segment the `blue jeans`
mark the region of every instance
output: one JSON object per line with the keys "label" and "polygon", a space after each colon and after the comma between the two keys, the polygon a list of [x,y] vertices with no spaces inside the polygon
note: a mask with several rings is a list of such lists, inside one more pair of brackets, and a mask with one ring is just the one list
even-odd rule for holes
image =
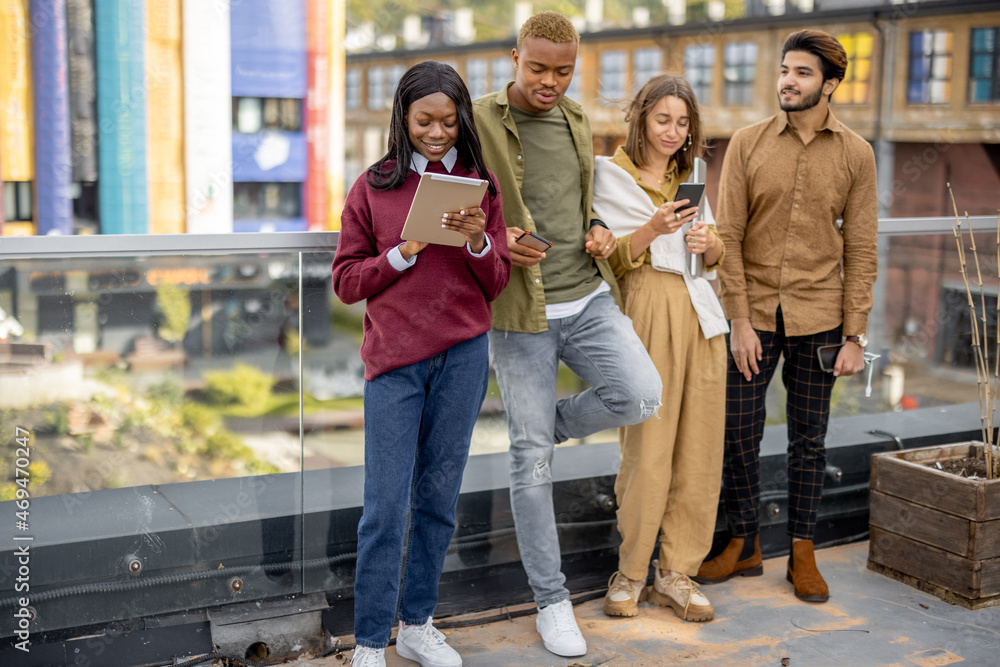
{"label": "blue jeans", "polygon": [[446,552],[455,528],[455,511],[473,429],[485,396],[488,378],[488,340],[485,334],[461,343],[429,359],[385,373],[365,383],[364,396],[365,431],[364,508],[359,526],[355,588],[355,632],[357,645],[375,648],[386,648],[397,611],[404,624],[422,624],[432,615],[438,601],[438,586]]}
{"label": "blue jeans", "polygon": [[[643,344],[636,335],[631,320],[621,313],[609,293],[596,296],[581,313],[571,317],[548,320],[548,331],[537,333],[520,333],[494,329],[490,331],[491,356],[507,414],[510,442],[510,497],[521,558],[539,608],[568,599],[569,591],[565,588],[552,495],[551,466],[554,444],[573,438],[582,438],[601,430],[639,423],[652,416],[660,405],[661,379]],[[591,387],[568,398],[556,399],[556,381],[560,359]]]}

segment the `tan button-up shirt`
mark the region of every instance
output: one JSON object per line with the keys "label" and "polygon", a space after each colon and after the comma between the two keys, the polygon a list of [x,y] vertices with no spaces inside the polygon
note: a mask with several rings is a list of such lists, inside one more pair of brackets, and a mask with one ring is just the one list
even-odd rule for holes
{"label": "tan button-up shirt", "polygon": [[832,113],[807,146],[782,111],[776,116],[737,131],[726,152],[721,176],[717,225],[726,249],[726,261],[719,269],[722,302],[728,318],[749,318],[755,330],[776,331],[776,309],[781,306],[786,336],[810,335],[843,326],[844,336],[866,333],[868,314],[873,304],[872,289],[877,267],[877,203],[874,153],[868,142],[835,119]]}

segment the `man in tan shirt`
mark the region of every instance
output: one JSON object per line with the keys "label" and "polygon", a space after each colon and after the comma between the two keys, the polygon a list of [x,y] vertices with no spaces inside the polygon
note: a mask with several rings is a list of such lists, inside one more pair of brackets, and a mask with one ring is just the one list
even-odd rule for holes
{"label": "man in tan shirt", "polygon": [[[722,302],[731,323],[724,470],[724,495],[731,539],[723,553],[701,565],[696,581],[710,583],[762,573],[759,539],[759,449],[765,423],[765,394],[780,355],[784,357],[782,379],[787,390],[788,454],[788,533],[791,539],[788,578],[800,599],[822,603],[829,598],[828,586],[816,568],[812,542],[825,473],[825,441],[832,388],[836,377],[855,374],[864,368],[865,335],[877,265],[877,210],[874,154],[868,142],[836,120],[829,108],[830,97],[842,79],[848,62],[844,49],[831,34],[804,29],[789,36],[784,44],[777,88],[781,113],[735,133],[725,155],[720,186],[718,228],[725,245],[726,261],[719,270]],[[821,371],[817,357],[818,347],[841,344],[832,373]]]}

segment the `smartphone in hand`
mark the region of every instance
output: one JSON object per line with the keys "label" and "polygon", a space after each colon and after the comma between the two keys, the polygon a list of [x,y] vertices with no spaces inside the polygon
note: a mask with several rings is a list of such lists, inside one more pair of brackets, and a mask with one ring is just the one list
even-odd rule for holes
{"label": "smartphone in hand", "polygon": [[544,252],[552,247],[552,243],[546,239],[535,233],[530,231],[524,231],[515,241],[515,242],[539,251]]}
{"label": "smartphone in hand", "polygon": [[689,200],[689,203],[682,208],[675,209],[675,213],[680,213],[692,207],[697,207],[700,203],[705,187],[705,183],[690,183],[686,182],[679,185],[674,201]]}

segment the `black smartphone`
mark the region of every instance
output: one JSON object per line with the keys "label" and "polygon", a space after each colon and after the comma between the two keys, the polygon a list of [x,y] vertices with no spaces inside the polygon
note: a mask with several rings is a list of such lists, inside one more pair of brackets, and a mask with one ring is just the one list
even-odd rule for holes
{"label": "black smartphone", "polygon": [[679,185],[674,201],[679,201],[687,199],[690,203],[681,208],[674,210],[678,213],[682,212],[689,208],[698,206],[704,193],[705,183],[688,183],[686,182]]}
{"label": "black smartphone", "polygon": [[834,345],[822,346],[817,349],[817,356],[821,371],[833,373],[837,357],[844,344],[836,344]]}
{"label": "black smartphone", "polygon": [[530,231],[524,231],[515,241],[518,243],[539,251],[544,252],[552,247],[552,243],[546,239],[535,233]]}

